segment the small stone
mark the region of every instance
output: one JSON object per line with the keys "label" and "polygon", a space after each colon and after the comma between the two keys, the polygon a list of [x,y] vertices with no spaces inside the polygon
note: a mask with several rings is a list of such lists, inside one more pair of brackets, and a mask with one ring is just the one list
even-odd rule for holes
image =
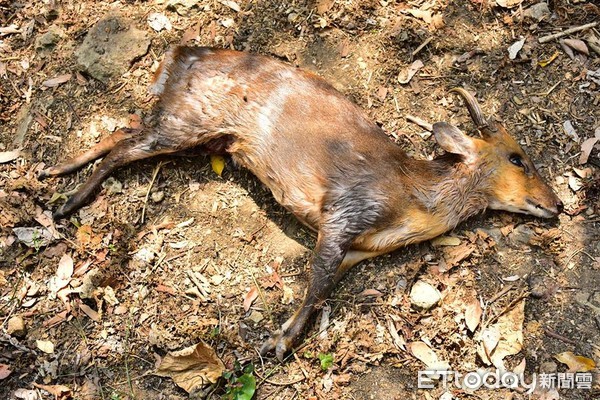
{"label": "small stone", "polygon": [[223,281],[225,278],[221,275],[213,275],[211,278],[211,283],[216,286],[220,285]]}
{"label": "small stone", "polygon": [[509,236],[509,239],[514,243],[528,244],[532,238],[535,234],[534,230],[528,226],[524,224],[516,226]]}
{"label": "small stone", "polygon": [[441,298],[441,294],[435,287],[428,283],[423,281],[417,281],[411,289],[410,296],[411,304],[417,308],[427,310],[431,308],[439,302]]}
{"label": "small stone", "polygon": [[253,310],[248,319],[254,322],[254,323],[258,323],[264,319],[263,315],[259,311]]}
{"label": "small stone", "polygon": [[151,197],[153,202],[158,203],[162,201],[164,199],[165,195],[164,191],[162,191],[152,192]]}
{"label": "small stone", "polygon": [[19,338],[25,337],[26,332],[26,327],[23,319],[19,316],[13,316],[8,320],[7,333],[12,336]]}
{"label": "small stone", "polygon": [[545,18],[550,16],[551,14],[547,3],[543,2],[540,2],[524,10],[523,15],[526,17],[530,18],[539,22]]}
{"label": "small stone", "polygon": [[540,373],[555,373],[557,370],[557,365],[555,362],[551,361],[545,361],[547,362],[543,362],[540,366]]}
{"label": "small stone", "polygon": [[55,25],[51,25],[48,29],[48,31],[42,35],[37,37],[35,41],[35,49],[38,51],[46,51],[50,50],[55,47],[55,46],[65,34],[63,30],[59,27]]}
{"label": "small stone", "polygon": [[537,299],[544,298],[547,294],[548,290],[548,286],[545,281],[543,277],[538,275],[530,275],[528,279],[529,289],[532,297]]}
{"label": "small stone", "polygon": [[106,189],[109,194],[115,194],[122,193],[123,189],[123,184],[119,181],[111,176],[102,183],[102,187]]}

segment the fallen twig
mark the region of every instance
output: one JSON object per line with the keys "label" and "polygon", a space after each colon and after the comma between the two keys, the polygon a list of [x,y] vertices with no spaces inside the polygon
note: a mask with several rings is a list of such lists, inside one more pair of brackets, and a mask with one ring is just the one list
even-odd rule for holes
{"label": "fallen twig", "polygon": [[568,35],[572,33],[578,32],[592,28],[598,25],[598,22],[593,22],[588,24],[587,24],[576,27],[571,28],[561,32],[545,36],[544,36],[538,39],[539,43],[545,43],[558,38]]}
{"label": "fallen twig", "polygon": [[429,37],[420,45],[412,52],[412,57],[414,57],[428,44],[433,40],[433,37]]}
{"label": "fallen twig", "polygon": [[417,117],[410,115],[406,115],[406,119],[410,122],[411,122],[417,125],[430,132],[432,131],[432,124],[429,123],[418,117]]}
{"label": "fallen twig", "polygon": [[544,328],[544,333],[548,336],[562,341],[573,345],[577,345],[579,343],[571,339],[561,335],[553,331],[548,328]]}
{"label": "fallen twig", "polygon": [[151,181],[145,196],[142,212],[141,217],[141,224],[143,224],[145,219],[145,214],[147,206],[150,193],[151,190],[157,177],[161,167],[163,164],[162,160],[157,166],[154,171],[153,174]]}

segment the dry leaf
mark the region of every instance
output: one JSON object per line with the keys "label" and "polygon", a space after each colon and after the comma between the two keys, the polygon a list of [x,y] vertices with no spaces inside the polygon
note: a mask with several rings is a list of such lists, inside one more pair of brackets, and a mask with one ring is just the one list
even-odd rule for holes
{"label": "dry leaf", "polygon": [[243,306],[246,313],[250,308],[255,299],[258,297],[258,292],[257,287],[253,286],[246,295],[244,299]]}
{"label": "dry leaf", "polygon": [[26,400],[38,400],[41,398],[37,390],[30,390],[21,388],[16,390],[13,394],[15,398]]}
{"label": "dry leaf", "polygon": [[72,76],[72,74],[64,74],[58,76],[54,78],[49,79],[43,82],[42,85],[46,87],[56,87],[70,80]]}
{"label": "dry leaf", "polygon": [[217,155],[211,155],[211,158],[210,156],[212,170],[219,176],[221,176],[225,166],[225,161],[224,157]]}
{"label": "dry leaf", "polygon": [[34,386],[48,392],[54,396],[55,400],[67,399],[71,397],[71,389],[66,386],[62,385],[45,385],[33,383]]}
{"label": "dry leaf", "polygon": [[383,296],[383,293],[375,289],[364,289],[360,294],[359,292],[358,297],[379,297]]}
{"label": "dry leaf", "polygon": [[427,10],[413,9],[409,9],[405,11],[409,13],[418,19],[422,19],[425,23],[430,24],[432,21],[432,17],[431,12]]}
{"label": "dry leaf", "polygon": [[202,342],[180,351],[167,354],[162,360],[155,374],[159,376],[167,377],[171,377],[178,386],[190,393],[210,383],[215,383],[221,376],[225,368],[223,363],[216,355],[215,351],[209,346]]}
{"label": "dry leaf", "polygon": [[548,59],[539,61],[538,64],[541,68],[545,67],[551,63],[557,58],[560,53],[558,51],[554,51],[556,52],[550,57]]}
{"label": "dry leaf", "polygon": [[404,337],[399,335],[394,322],[391,317],[387,316],[386,317],[388,330],[393,340],[394,345],[398,348],[404,350],[406,350],[406,342],[404,338]]}
{"label": "dry leaf", "polygon": [[41,351],[45,353],[50,354],[54,353],[54,344],[50,341],[40,340],[36,340],[36,345]]}
{"label": "dry leaf", "polygon": [[490,356],[490,360],[495,367],[501,370],[506,370],[503,360],[506,356],[518,354],[521,351],[523,343],[523,328],[525,301],[522,301],[499,318],[497,323],[492,326],[501,334],[500,341],[493,352]]}
{"label": "dry leaf", "polygon": [[441,371],[450,369],[450,365],[445,361],[440,361],[436,353],[425,343],[421,341],[417,342],[412,342],[407,345],[409,352],[415,357],[425,364],[429,370],[436,370]]}
{"label": "dry leaf", "polygon": [[515,59],[519,52],[522,48],[525,42],[525,38],[524,38],[520,40],[511,45],[508,49],[509,57],[511,60]]}
{"label": "dry leaf", "polygon": [[496,3],[500,6],[506,8],[513,8],[518,6],[524,1],[522,0],[496,0]]}
{"label": "dry leaf", "polygon": [[14,160],[20,156],[22,151],[18,150],[14,150],[12,151],[8,151],[0,152],[0,164],[9,162]]}
{"label": "dry leaf", "polygon": [[580,164],[585,164],[588,160],[591,153],[595,145],[600,139],[597,137],[593,137],[584,141],[581,145],[581,153],[579,161]]}
{"label": "dry leaf", "polygon": [[460,245],[461,241],[460,238],[452,236],[439,236],[432,240],[431,243],[435,246],[456,246]]}
{"label": "dry leaf", "polygon": [[447,264],[448,268],[450,268],[456,265],[467,258],[475,251],[476,247],[475,245],[468,243],[464,243],[459,246],[450,247],[444,248],[444,258]]}
{"label": "dry leaf", "polygon": [[0,364],[0,380],[2,380],[6,378],[10,375],[12,371],[10,369],[8,365],[4,364]]}
{"label": "dry leaf", "polygon": [[595,362],[591,359],[582,356],[578,356],[568,350],[567,352],[556,354],[554,357],[560,362],[567,365],[569,368],[569,372],[587,372],[592,370],[596,368]]}
{"label": "dry leaf", "polygon": [[56,285],[58,288],[62,288],[66,286],[70,281],[73,274],[74,264],[71,256],[66,252],[61,258],[59,262],[56,274],[57,280]]}
{"label": "dry leaf", "polygon": [[220,0],[220,3],[229,7],[233,10],[237,12],[239,12],[241,9],[240,5],[237,3],[233,1],[229,0]]}
{"label": "dry leaf", "polygon": [[472,332],[474,332],[480,322],[481,317],[483,312],[479,300],[475,297],[467,306],[465,312],[465,321],[468,329]]}
{"label": "dry leaf", "polygon": [[398,76],[398,82],[401,84],[405,84],[409,82],[418,71],[420,69],[424,66],[423,62],[420,60],[416,60],[403,72]]}
{"label": "dry leaf", "polygon": [[318,0],[316,1],[316,5],[317,13],[319,14],[323,14],[330,10],[333,5],[335,0]]}
{"label": "dry leaf", "polygon": [[577,51],[586,55],[589,55],[589,51],[586,45],[582,40],[576,39],[564,39],[562,42],[571,48]]}
{"label": "dry leaf", "polygon": [[79,305],[80,310],[85,314],[92,320],[95,322],[99,322],[101,319],[100,314],[87,305],[83,303]]}
{"label": "dry leaf", "polygon": [[[481,335],[482,346],[477,350],[482,360],[487,364],[491,364],[490,355],[496,348],[500,340],[500,333],[495,329],[490,328],[483,331]],[[478,350],[482,350],[481,352]]]}

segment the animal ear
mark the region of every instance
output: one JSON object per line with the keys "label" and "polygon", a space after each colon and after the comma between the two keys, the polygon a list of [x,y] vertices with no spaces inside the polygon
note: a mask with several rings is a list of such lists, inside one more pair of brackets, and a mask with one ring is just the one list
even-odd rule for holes
{"label": "animal ear", "polygon": [[433,125],[433,130],[436,141],[445,151],[454,154],[462,155],[467,163],[475,158],[476,147],[474,141],[472,138],[466,135],[456,127],[445,122],[438,122]]}

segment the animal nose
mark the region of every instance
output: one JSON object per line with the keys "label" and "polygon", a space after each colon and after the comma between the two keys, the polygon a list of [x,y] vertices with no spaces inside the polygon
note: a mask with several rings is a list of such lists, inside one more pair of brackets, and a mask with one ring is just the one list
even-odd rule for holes
{"label": "animal nose", "polygon": [[563,205],[562,201],[558,200],[557,204],[556,202],[556,207],[559,214],[563,212],[564,210],[564,203]]}

